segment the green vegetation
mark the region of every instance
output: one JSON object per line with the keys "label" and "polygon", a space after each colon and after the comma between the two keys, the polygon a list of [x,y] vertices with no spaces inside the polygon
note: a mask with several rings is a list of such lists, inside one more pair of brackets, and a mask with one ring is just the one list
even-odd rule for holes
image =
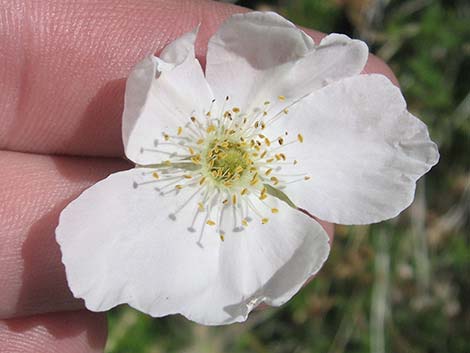
{"label": "green vegetation", "polygon": [[[110,314],[110,336],[107,353],[144,352],[253,352],[386,353],[470,353],[470,231],[469,227],[470,185],[470,4],[464,1],[415,0],[399,1],[279,0],[264,2],[264,9],[269,6],[298,24],[327,32],[341,32],[367,41],[372,51],[389,63],[398,77],[411,111],[428,124],[432,138],[440,145],[441,161],[419,184],[414,204],[398,218],[388,222],[364,227],[337,227],[332,255],[321,273],[288,304],[278,309],[269,309],[253,313],[247,323],[215,328],[199,326],[179,317],[152,319],[126,307],[115,309]],[[243,1],[243,5],[255,8],[261,4],[254,1]]]}

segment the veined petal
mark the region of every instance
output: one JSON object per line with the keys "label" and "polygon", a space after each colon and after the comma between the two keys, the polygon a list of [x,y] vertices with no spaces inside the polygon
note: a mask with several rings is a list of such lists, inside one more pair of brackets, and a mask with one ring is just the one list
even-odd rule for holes
{"label": "veined petal", "polygon": [[165,156],[157,151],[151,151],[162,137],[163,130],[168,130],[175,133],[178,126],[186,124],[191,115],[202,115],[210,109],[213,97],[199,62],[195,57],[194,46],[197,30],[184,35],[170,44],[162,53],[160,58],[150,56],[141,61],[132,71],[129,76],[126,84],[125,101],[122,130],[123,140],[126,155],[129,159],[138,164],[151,164],[164,159]]}
{"label": "veined petal", "polygon": [[180,313],[199,323],[215,325],[245,320],[250,310],[263,301],[273,305],[280,305],[291,297],[309,277],[319,269],[327,257],[329,248],[327,235],[317,222],[279,201],[274,200],[279,211],[266,225],[253,219],[244,230],[232,229],[229,214],[224,228],[225,240],[220,241],[217,227],[206,226],[201,238],[200,226],[189,227],[195,215],[204,221],[204,212],[197,214],[197,198],[191,198],[197,190],[188,187],[164,196],[155,191],[153,183],[145,183],[144,173],[150,173],[148,169],[138,168],[114,174],[87,190],[62,212],[56,234],[62,253],[69,285],[74,295],[85,300],[86,307],[95,311],[103,311],[122,303],[127,303],[144,312],[157,316]]}
{"label": "veined petal", "polygon": [[349,76],[359,74],[365,65],[368,54],[367,46],[363,42],[351,39],[344,35],[333,34],[326,37],[316,46],[312,39],[293,24],[275,13],[257,13],[235,14],[221,26],[219,30],[209,41],[207,60],[206,75],[218,101],[229,95],[231,105],[239,107],[246,112],[259,107],[264,108],[263,103],[269,101],[269,114],[275,114],[302,97],[331,82]]}
{"label": "veined petal", "polygon": [[[297,206],[304,208],[319,218],[331,222],[345,224],[363,224],[377,222],[394,217],[411,204],[413,199],[416,181],[438,161],[439,155],[436,145],[431,141],[425,124],[408,112],[401,91],[382,75],[361,75],[339,81],[313,93],[292,107],[288,115],[280,119],[269,128],[272,134],[282,133],[289,125],[290,133],[303,133],[303,144],[292,144],[286,147],[284,153],[299,161],[297,165],[285,165],[284,172],[300,171],[307,173],[311,178],[306,181],[288,184],[284,191]],[[299,127],[297,132],[291,129],[294,124]]]}

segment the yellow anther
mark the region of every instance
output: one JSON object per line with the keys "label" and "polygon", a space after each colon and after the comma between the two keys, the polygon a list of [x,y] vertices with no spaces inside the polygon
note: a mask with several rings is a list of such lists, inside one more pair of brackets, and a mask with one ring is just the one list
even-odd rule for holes
{"label": "yellow anther", "polygon": [[242,189],[241,194],[241,195],[245,195],[248,194],[248,190],[249,189],[246,188]]}
{"label": "yellow anther", "polygon": [[271,158],[265,161],[268,163],[272,163],[274,160],[274,158]]}
{"label": "yellow anther", "polygon": [[225,199],[222,203],[224,204],[222,205],[227,205],[229,201],[227,200],[229,199]]}
{"label": "yellow anther", "polygon": [[184,186],[179,184],[175,186],[176,189],[181,190],[183,187]]}
{"label": "yellow anther", "polygon": [[239,166],[237,166],[235,170],[235,173],[241,174],[240,173],[244,171],[243,167]]}
{"label": "yellow anther", "polygon": [[165,160],[164,162],[163,160],[163,165],[167,166],[171,166],[172,164],[170,160]]}
{"label": "yellow anther", "polygon": [[191,116],[190,119],[194,124],[197,120],[195,116]]}
{"label": "yellow anther", "polygon": [[243,218],[241,222],[243,226],[247,227],[248,226],[248,222],[247,219]]}
{"label": "yellow anther", "polygon": [[210,226],[214,226],[216,224],[212,219],[211,221],[210,219],[206,221],[206,224]]}
{"label": "yellow anther", "polygon": [[268,176],[271,174],[273,169],[271,168],[270,168],[265,171],[265,175]]}
{"label": "yellow anther", "polygon": [[266,156],[267,152],[267,150],[265,150],[260,156],[260,158],[264,158]]}
{"label": "yellow anther", "polygon": [[202,177],[199,181],[199,185],[203,185],[206,179],[206,177]]}
{"label": "yellow anther", "polygon": [[258,137],[262,139],[267,138],[262,134],[258,134]]}
{"label": "yellow anther", "polygon": [[163,136],[164,136],[164,140],[167,141],[171,138],[170,137],[168,134],[164,133]]}
{"label": "yellow anther", "polygon": [[272,208],[271,211],[273,214],[277,213],[280,211],[276,208]]}
{"label": "yellow anther", "polygon": [[281,153],[279,153],[280,158],[285,161],[286,159],[286,158],[285,154]]}
{"label": "yellow anther", "polygon": [[199,145],[204,143],[204,139],[198,139],[196,143]]}
{"label": "yellow anther", "polygon": [[269,219],[267,218],[262,218],[261,221],[262,224],[264,224],[268,223]]}
{"label": "yellow anther", "polygon": [[255,178],[250,181],[250,185],[256,185],[258,183],[259,179],[257,178]]}
{"label": "yellow anther", "polygon": [[220,234],[219,236],[221,241],[224,241],[225,239],[223,234]]}
{"label": "yellow anther", "polygon": [[267,116],[268,114],[268,112],[267,111],[263,111],[263,116]]}
{"label": "yellow anther", "polygon": [[288,114],[289,111],[286,107],[283,111],[284,114]]}
{"label": "yellow anther", "polygon": [[281,95],[279,96],[278,97],[279,101],[285,101],[285,96]]}
{"label": "yellow anther", "polygon": [[278,140],[279,145],[283,145],[284,141],[285,140],[281,137],[279,137]]}
{"label": "yellow anther", "polygon": [[199,202],[198,205],[198,209],[200,212],[204,211],[204,206],[202,202]]}
{"label": "yellow anther", "polygon": [[212,124],[208,126],[206,130],[207,133],[210,133],[216,130],[216,126]]}
{"label": "yellow anther", "polygon": [[294,165],[298,164],[298,162],[299,161],[295,160],[293,162]]}
{"label": "yellow anther", "polygon": [[264,200],[269,196],[266,194],[261,194],[259,197],[260,200]]}
{"label": "yellow anther", "polygon": [[211,111],[208,111],[206,114],[206,116],[210,117],[211,115]]}
{"label": "yellow anther", "polygon": [[189,147],[188,149],[190,154],[193,155],[195,154],[195,152],[193,148]]}
{"label": "yellow anther", "polygon": [[261,122],[261,128],[263,131],[266,127],[266,124],[263,122]]}
{"label": "yellow anther", "polygon": [[200,163],[200,157],[198,154],[197,156],[191,157],[191,160],[194,164],[199,165]]}
{"label": "yellow anther", "polygon": [[310,176],[306,176],[305,175],[304,180],[308,180],[312,178]]}
{"label": "yellow anther", "polygon": [[178,127],[177,131],[177,135],[180,136],[182,134],[183,130],[183,128],[182,127]]}
{"label": "yellow anther", "polygon": [[271,144],[270,140],[267,138],[265,138],[264,141],[267,147],[268,145],[268,148]]}
{"label": "yellow anther", "polygon": [[240,108],[236,107],[233,107],[232,110],[234,113],[239,113],[240,112]]}
{"label": "yellow anther", "polygon": [[299,135],[298,133],[297,138],[300,143],[303,143],[304,139],[302,135],[300,133]]}
{"label": "yellow anther", "polygon": [[234,193],[232,196],[232,204],[234,204],[235,205],[237,201],[237,197]]}
{"label": "yellow anther", "polygon": [[159,179],[160,177],[158,173],[157,172],[153,172],[152,175],[155,179]]}
{"label": "yellow anther", "polygon": [[270,178],[270,180],[274,183],[272,184],[277,185],[279,182],[278,178],[277,178],[273,176],[273,177]]}
{"label": "yellow anther", "polygon": [[192,176],[187,174],[182,176],[187,179],[192,179]]}

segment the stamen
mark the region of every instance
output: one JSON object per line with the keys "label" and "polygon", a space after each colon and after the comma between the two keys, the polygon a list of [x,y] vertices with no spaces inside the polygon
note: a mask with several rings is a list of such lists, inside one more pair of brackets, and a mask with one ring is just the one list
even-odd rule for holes
{"label": "stamen", "polygon": [[[166,181],[162,187],[155,189],[163,196],[168,194],[183,195],[179,190],[194,187],[195,191],[173,215],[188,204],[194,205],[196,210],[188,231],[196,232],[195,225],[200,227],[199,246],[204,246],[201,242],[204,232],[205,226],[213,226],[221,241],[225,240],[226,233],[222,225],[225,220],[224,213],[231,207],[230,217],[233,221],[233,232],[239,232],[249,225],[251,215],[255,214],[264,225],[270,220],[265,215],[279,213],[279,209],[272,206],[269,197],[277,197],[267,191],[267,187],[276,187],[280,190],[291,182],[296,182],[311,179],[305,174],[288,175],[280,173],[284,165],[296,165],[298,162],[277,151],[292,143],[302,143],[304,139],[300,133],[291,140],[286,131],[271,141],[263,130],[283,114],[288,112],[286,105],[281,109],[278,104],[272,105],[270,101],[265,101],[246,112],[241,110],[245,107],[226,107],[230,97],[226,96],[221,108],[214,109],[214,99],[211,103],[210,110],[202,112],[201,119],[205,116],[204,121],[199,121],[195,111],[177,130],[174,136],[163,131],[161,141],[155,140],[150,149],[142,148],[143,152],[156,152],[169,155],[169,159],[156,164],[149,165],[150,169],[141,173],[153,179],[139,183],[134,183],[134,187],[148,183]],[[190,202],[195,195],[200,194],[204,194],[195,206],[197,200]],[[281,95],[277,101],[286,102],[286,97]],[[201,212],[205,212],[205,217],[197,217]],[[277,109],[276,114],[271,114],[271,109]]]}

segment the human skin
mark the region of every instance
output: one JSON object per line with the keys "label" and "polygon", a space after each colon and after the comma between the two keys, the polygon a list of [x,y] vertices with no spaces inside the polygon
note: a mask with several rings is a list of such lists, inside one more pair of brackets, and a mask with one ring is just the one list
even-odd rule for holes
{"label": "human skin", "polygon": [[[74,299],[68,288],[58,246],[55,241],[54,232],[60,211],[85,189],[111,173],[133,167],[123,157],[120,126],[125,80],[131,68],[146,55],[160,52],[165,45],[201,23],[196,52],[203,64],[208,39],[225,19],[233,13],[249,11],[236,6],[200,0],[139,0],[65,1],[61,0],[39,1],[0,0],[0,166],[0,320],[0,353],[31,352],[99,352],[103,350],[107,334],[105,314],[86,312],[82,300]],[[364,72],[384,74],[396,84],[396,78],[385,63],[371,55]],[[305,30],[317,42],[324,34],[312,30]],[[329,234],[333,235],[333,225],[321,222]]]}

